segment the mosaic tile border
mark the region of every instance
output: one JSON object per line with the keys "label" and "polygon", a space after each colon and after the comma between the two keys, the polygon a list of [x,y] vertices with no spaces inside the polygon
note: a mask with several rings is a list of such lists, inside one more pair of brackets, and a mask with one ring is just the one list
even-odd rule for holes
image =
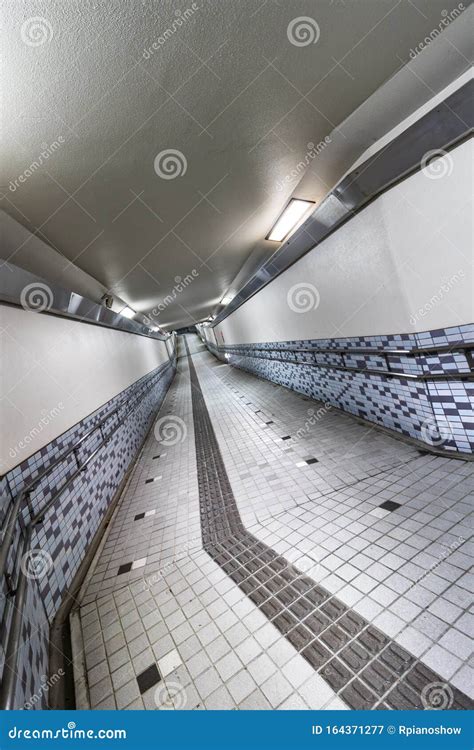
{"label": "mosaic tile border", "polygon": [[[473,370],[472,358],[464,351],[457,351],[455,347],[474,343],[474,325],[461,326],[418,333],[339,339],[323,339],[216,346],[207,343],[208,349],[218,358],[234,366],[341,409],[349,413],[445,451],[474,454],[474,381],[439,377],[455,372],[470,374]],[[358,348],[387,350],[395,348],[426,349],[452,345],[453,352],[418,354],[414,356],[391,354],[340,354],[337,350]],[[414,375],[436,375],[438,379],[410,380],[386,374],[390,371]],[[311,348],[312,352],[298,352],[298,360],[308,362],[308,366],[294,363],[294,354],[288,350],[296,348]],[[375,370],[375,373],[351,372],[350,367]],[[342,363],[349,369],[344,370],[336,369]],[[334,353],[320,351],[322,349],[334,349]],[[277,350],[271,355],[267,354],[269,349]]]}
{"label": "mosaic tile border", "polygon": [[474,705],[468,697],[418,660],[305,574],[247,531],[242,523],[188,345],[185,339],[190,374],[203,546],[210,556],[254,603],[342,699],[353,709],[431,709],[435,707],[432,694],[442,695],[443,708],[468,709]]}

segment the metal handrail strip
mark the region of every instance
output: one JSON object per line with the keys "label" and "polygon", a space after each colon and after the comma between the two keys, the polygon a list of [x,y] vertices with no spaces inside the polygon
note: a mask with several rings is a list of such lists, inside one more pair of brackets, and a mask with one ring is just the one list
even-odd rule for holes
{"label": "metal handrail strip", "polygon": [[[391,369],[376,369],[370,368],[352,367],[336,364],[330,364],[306,361],[287,359],[280,357],[271,356],[253,355],[248,351],[242,354],[237,349],[232,352],[236,356],[242,356],[253,358],[318,368],[339,370],[356,373],[363,373],[371,375],[382,375],[388,377],[392,377],[418,381],[447,380],[474,380],[474,373],[470,370],[465,372],[455,371],[448,373],[424,373],[418,374],[408,373]],[[263,351],[286,351],[292,353],[292,350],[260,350]],[[218,348],[219,353],[228,353],[226,350]],[[344,352],[338,352],[342,355]]]}
{"label": "metal handrail strip", "polygon": [[[252,347],[250,351],[268,351],[291,352],[328,353],[341,354],[353,354],[374,355],[378,356],[389,355],[420,356],[427,353],[431,354],[436,353],[450,353],[461,350],[474,350],[474,343],[454,342],[452,344],[435,347],[404,349],[387,349],[355,348],[332,348],[280,347]],[[231,350],[235,348],[235,350],[239,349],[242,345],[231,345],[228,347],[216,347],[220,351]]]}

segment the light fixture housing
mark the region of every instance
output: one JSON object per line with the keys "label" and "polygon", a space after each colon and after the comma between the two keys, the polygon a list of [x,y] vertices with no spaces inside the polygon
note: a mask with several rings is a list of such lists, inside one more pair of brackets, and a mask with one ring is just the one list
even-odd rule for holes
{"label": "light fixture housing", "polygon": [[268,241],[282,242],[290,236],[301,223],[314,205],[314,201],[292,198],[287,205],[266,237]]}
{"label": "light fixture housing", "polygon": [[136,313],[133,309],[127,306],[125,306],[120,312],[121,315],[129,319],[133,318]]}
{"label": "light fixture housing", "polygon": [[224,295],[220,302],[220,304],[225,305],[229,304],[232,300],[234,297],[235,296],[231,293],[228,293]]}

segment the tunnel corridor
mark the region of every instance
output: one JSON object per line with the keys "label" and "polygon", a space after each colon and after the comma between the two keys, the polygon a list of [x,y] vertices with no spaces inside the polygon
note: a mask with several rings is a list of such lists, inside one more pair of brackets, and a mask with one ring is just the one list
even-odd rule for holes
{"label": "tunnel corridor", "polygon": [[202,0],[177,7],[172,0],[5,0],[0,11],[4,28],[0,208],[0,746],[12,747],[21,728],[61,726],[71,740],[86,726],[131,732],[130,737],[98,736],[126,747],[201,748],[300,748],[366,741],[366,727],[378,727],[375,748],[405,740],[401,725],[425,731],[420,750],[449,733],[459,750],[465,749],[473,704],[474,294],[473,152],[474,108],[472,5],[439,0]]}
{"label": "tunnel corridor", "polygon": [[[463,606],[468,577],[464,570],[463,534],[467,534],[472,474],[460,461],[453,469],[449,459],[427,455],[338,413],[324,417],[299,438],[291,434],[308,411],[306,399],[217,363],[196,337],[188,334],[179,342],[177,374],[159,414],[174,414],[174,429],[158,446],[155,433],[149,436],[94,564],[78,607],[82,640],[75,646],[84,652],[92,708],[246,709],[318,709],[423,708],[423,697],[432,683],[448,683],[455,697],[453,708],[469,708],[468,683],[460,654],[469,644],[467,615]],[[456,546],[447,564],[444,560],[440,538]]]}

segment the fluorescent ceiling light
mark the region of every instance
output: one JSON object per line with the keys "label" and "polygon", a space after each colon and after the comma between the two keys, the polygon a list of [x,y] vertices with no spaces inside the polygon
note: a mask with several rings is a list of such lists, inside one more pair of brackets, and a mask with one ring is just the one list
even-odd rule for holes
{"label": "fluorescent ceiling light", "polygon": [[292,198],[266,238],[268,240],[281,242],[289,236],[299,225],[312,206],[314,206],[314,202]]}
{"label": "fluorescent ceiling light", "polygon": [[134,310],[127,306],[120,311],[121,315],[127,318],[133,318],[133,317],[136,313]]}

